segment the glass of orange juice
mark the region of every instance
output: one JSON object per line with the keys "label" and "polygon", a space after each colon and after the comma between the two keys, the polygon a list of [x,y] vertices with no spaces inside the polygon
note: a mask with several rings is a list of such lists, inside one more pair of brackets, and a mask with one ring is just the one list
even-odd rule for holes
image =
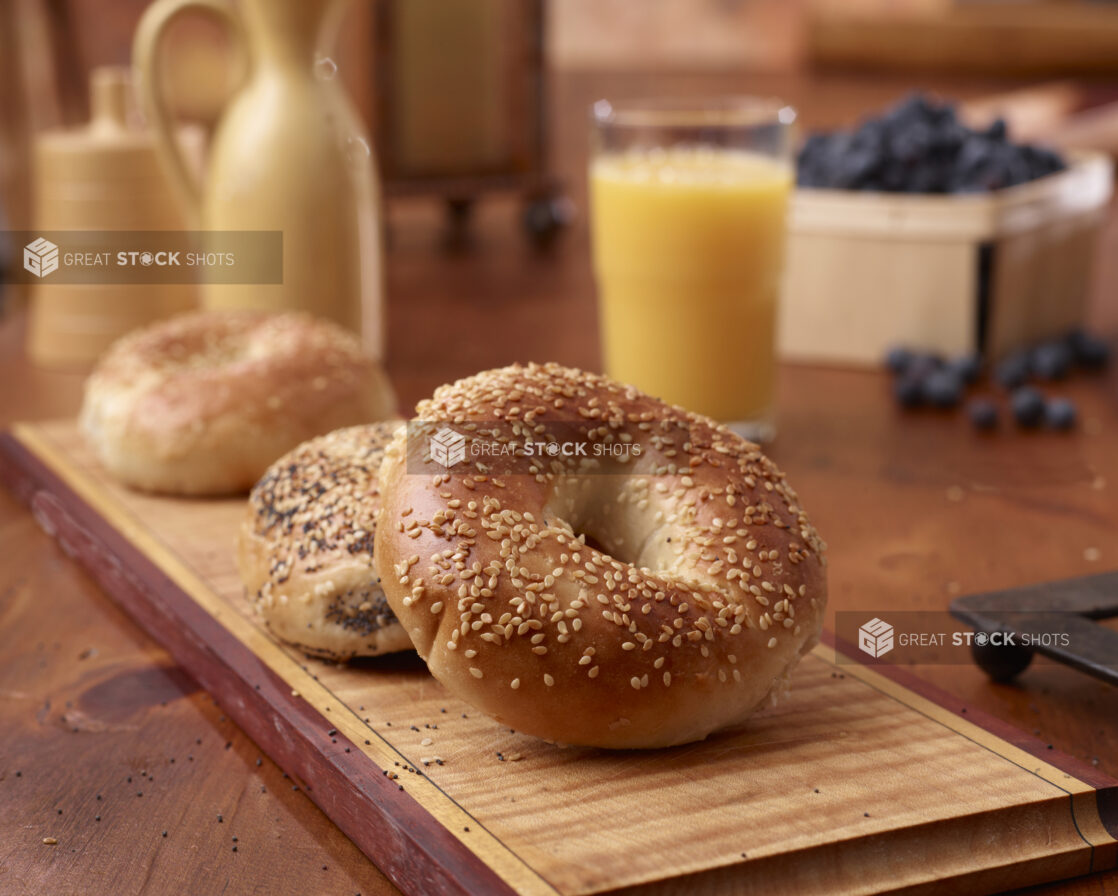
{"label": "glass of orange juice", "polygon": [[593,144],[590,172],[592,242],[606,373],[656,396],[731,425],[749,438],[763,442],[774,437],[775,329],[784,253],[786,208],[794,180],[790,132],[796,112],[778,101],[746,98],[691,101],[652,100],[617,103],[601,100],[592,106]]}

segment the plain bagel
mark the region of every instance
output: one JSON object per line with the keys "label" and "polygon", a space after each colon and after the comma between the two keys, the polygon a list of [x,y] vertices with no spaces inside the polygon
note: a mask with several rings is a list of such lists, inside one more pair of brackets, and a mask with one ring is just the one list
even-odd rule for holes
{"label": "plain bagel", "polygon": [[203,311],[170,318],[125,336],[110,347],[87,381],[81,416],[82,428],[101,463],[118,479],[134,488],[171,494],[204,495],[247,491],[276,458],[305,440],[340,427],[386,419],[395,413],[393,393],[379,364],[363,356],[355,336],[335,324],[300,313],[229,312]]}
{"label": "plain bagel", "polygon": [[412,645],[386,601],[374,571],[373,544],[375,517],[379,502],[377,479],[385,448],[399,421],[347,428],[308,441],[276,462],[251,492],[238,543],[238,567],[247,593],[274,634],[310,653],[339,660],[412,649]]}
{"label": "plain bagel", "polygon": [[618,748],[657,747],[693,741],[743,720],[784,690],[790,670],[819,637],[826,597],[824,546],[783,475],[758,447],[713,422],[598,375],[552,365],[492,370],[441,388],[417,407],[417,421],[396,434],[381,471],[381,508],[374,550],[386,597],[432,672],[451,692],[511,727],[555,742]]}

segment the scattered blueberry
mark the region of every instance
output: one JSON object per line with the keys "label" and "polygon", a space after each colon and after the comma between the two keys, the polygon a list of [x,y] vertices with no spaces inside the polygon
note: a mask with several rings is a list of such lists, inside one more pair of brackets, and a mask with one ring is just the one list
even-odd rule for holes
{"label": "scattered blueberry", "polygon": [[914,379],[925,379],[944,365],[944,360],[937,355],[928,355],[928,353],[912,352],[908,365],[900,376],[904,376]]}
{"label": "scattered blueberry", "polygon": [[972,385],[979,377],[982,364],[980,356],[976,354],[972,354],[955,358],[948,362],[948,368],[954,372],[965,385]]}
{"label": "scattered blueberry", "polygon": [[893,387],[895,400],[903,407],[908,408],[916,408],[922,403],[924,395],[923,381],[919,378],[907,374],[898,378]]}
{"label": "scattered blueberry", "polygon": [[1110,347],[1106,342],[1088,333],[1080,327],[1070,332],[1067,338],[1067,344],[1078,364],[1089,369],[1096,369],[1106,366],[1110,357]]}
{"label": "scattered blueberry", "polygon": [[1072,360],[1072,352],[1064,342],[1052,342],[1039,345],[1032,352],[1030,358],[1030,370],[1034,376],[1043,381],[1053,381],[1063,379],[1068,373]]}
{"label": "scattered blueberry", "polygon": [[[1110,348],[1106,343],[1082,329],[1075,329],[1061,339],[1042,343],[1006,356],[992,371],[991,378],[1010,393],[1009,407],[1013,417],[1021,427],[1034,428],[1043,424],[1052,429],[1065,430],[1073,428],[1077,421],[1077,409],[1072,401],[1061,398],[1048,399],[1037,389],[1027,384],[1032,380],[1051,381],[1065,378],[1075,363],[1088,367],[1102,367],[1109,361]],[[983,362],[979,353],[946,359],[938,354],[897,346],[886,352],[885,365],[893,374],[893,395],[898,404],[909,409],[925,406],[941,409],[955,409],[964,399],[969,388],[982,377]],[[974,428],[988,431],[998,427],[1000,420],[999,403],[992,398],[979,396],[967,402],[966,412]]]}
{"label": "scattered blueberry", "polygon": [[996,405],[993,401],[983,398],[975,398],[968,403],[967,412],[972,423],[978,430],[993,430],[998,424],[998,410]]}
{"label": "scattered blueberry", "polygon": [[1038,426],[1044,418],[1046,405],[1043,395],[1033,387],[1027,386],[1022,386],[1013,391],[1011,398],[1011,406],[1014,418],[1020,426],[1030,428]]}
{"label": "scattered blueberry", "polygon": [[913,352],[907,348],[898,346],[890,349],[886,354],[885,363],[887,368],[894,374],[898,375],[904,373],[908,368],[914,358]]}
{"label": "scattered blueberry", "polygon": [[995,379],[999,385],[1008,390],[1012,390],[1024,385],[1029,376],[1031,364],[1028,353],[1021,352],[1007,356],[997,366],[994,373]]}
{"label": "scattered blueberry", "polygon": [[1072,401],[1064,398],[1051,398],[1045,403],[1044,414],[1045,423],[1049,428],[1060,430],[1068,430],[1075,426],[1077,415],[1076,407]]}
{"label": "scattered blueberry", "polygon": [[956,373],[948,368],[944,368],[933,371],[922,381],[922,392],[924,401],[931,406],[944,409],[952,408],[958,405],[962,397],[963,383]]}

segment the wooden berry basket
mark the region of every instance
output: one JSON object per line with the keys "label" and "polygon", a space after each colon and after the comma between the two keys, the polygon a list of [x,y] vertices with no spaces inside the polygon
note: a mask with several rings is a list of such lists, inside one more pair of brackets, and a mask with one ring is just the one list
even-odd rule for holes
{"label": "wooden berry basket", "polygon": [[994,358],[1027,344],[1056,335],[1083,322],[1097,235],[1113,188],[1112,161],[1102,153],[1073,153],[1068,170],[987,195],[916,195],[799,188],[790,206],[789,240],[780,329],[780,352],[791,360],[878,364],[889,346],[902,344],[955,356],[979,350]]}

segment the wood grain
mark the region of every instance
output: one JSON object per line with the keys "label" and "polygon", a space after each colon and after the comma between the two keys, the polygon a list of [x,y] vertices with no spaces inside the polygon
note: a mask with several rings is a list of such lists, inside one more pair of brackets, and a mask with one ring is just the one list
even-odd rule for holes
{"label": "wood grain", "polygon": [[[87,577],[6,490],[0,488],[0,781],[0,892],[8,896],[54,893],[332,893],[389,896],[398,890],[229,717],[218,703]],[[43,837],[56,837],[58,845],[43,845]]]}
{"label": "wood grain", "polygon": [[[348,839],[265,757],[257,768],[259,749],[205,694],[72,563],[14,500],[0,492],[0,804],[0,890],[6,893],[361,892],[397,892]],[[1118,567],[1112,536],[1118,528],[1118,420],[1114,379],[1081,380],[1057,388],[1077,401],[1085,425],[1072,435],[1002,433],[976,439],[960,416],[897,413],[889,401],[887,379],[876,374],[787,366],[781,372],[778,443],[773,448],[830,543],[833,608],[944,609],[954,596]],[[465,244],[446,251],[440,210],[426,203],[396,202],[388,210],[393,239],[388,260],[390,373],[404,403],[413,402],[442,382],[511,360],[552,359],[593,368],[599,363],[585,216],[546,254],[526,249],[512,203],[480,208]],[[805,129],[843,127],[920,86],[962,99],[1010,89],[1007,79],[914,78],[827,72],[585,72],[560,72],[552,78],[554,159],[577,204],[585,197],[586,105],[602,96],[755,94],[784,96],[799,109]],[[974,666],[920,666],[912,672],[950,693],[961,709],[982,710],[1118,776],[1118,691],[1061,666],[1036,663],[1012,686],[993,685]],[[82,372],[35,369],[22,357],[23,317],[0,321],[0,423],[73,415],[80,401]],[[1101,247],[1092,304],[1092,323],[1104,333],[1118,332],[1118,217],[1111,214]],[[99,824],[84,810],[96,784],[124,795],[125,777],[175,755],[177,764]],[[1027,891],[1048,896],[1115,896],[1118,872],[1106,872]],[[112,724],[73,732],[60,721],[68,702],[96,701],[88,715]],[[141,706],[133,682],[154,678],[167,700]],[[1080,83],[1095,103],[1113,97],[1113,86]],[[187,775],[180,765],[184,747],[192,746],[200,773]],[[60,845],[45,847],[39,839],[61,830]],[[158,835],[164,827],[177,839],[170,850]],[[228,851],[230,834],[241,836],[240,852]],[[57,807],[65,809],[65,829],[55,828]],[[122,685],[98,689],[102,680],[115,677]],[[962,488],[961,501],[947,498],[951,487]]]}
{"label": "wood grain", "polygon": [[809,54],[815,61],[827,64],[852,65],[880,70],[932,70],[973,73],[978,72],[1025,75],[1083,73],[1114,73],[1118,38],[1118,20],[1107,8],[1084,2],[1053,3],[1027,2],[1007,5],[952,3],[932,13],[887,15],[831,11],[814,17],[809,26]]}
{"label": "wood grain", "polygon": [[[654,893],[671,881],[722,893],[757,886],[757,892],[854,893],[891,889],[933,892],[946,877],[979,893],[1097,870],[1115,864],[1118,822],[1096,798],[1096,786],[1032,755],[870,670],[835,666],[822,647],[802,664],[792,700],[737,731],[688,747],[641,754],[559,748],[504,729],[451,698],[421,667],[380,661],[373,670],[307,660],[271,639],[254,619],[234,570],[231,544],[243,509],[240,501],[185,501],[138,495],[115,486],[90,458],[72,423],[20,427],[3,443],[4,477],[40,520],[229,709],[241,725],[307,786],[311,796],[406,892],[596,893],[624,888]],[[649,818],[671,818],[671,824],[649,825]]]}

